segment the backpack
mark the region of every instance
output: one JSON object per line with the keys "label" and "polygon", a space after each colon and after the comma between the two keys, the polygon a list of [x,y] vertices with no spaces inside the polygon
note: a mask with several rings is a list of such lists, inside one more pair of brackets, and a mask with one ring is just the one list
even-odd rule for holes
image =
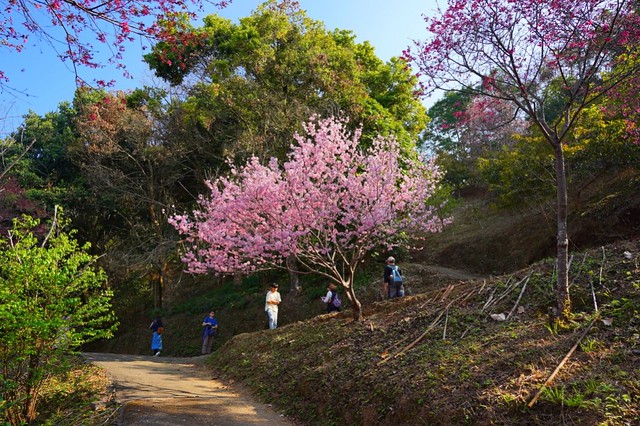
{"label": "backpack", "polygon": [[337,292],[335,290],[333,291],[332,292],[332,298],[330,303],[335,307],[337,308],[341,307],[342,302],[341,301],[339,297]]}
{"label": "backpack", "polygon": [[397,266],[395,265],[391,267],[392,269],[392,274],[393,282],[396,284],[402,284],[403,280],[403,279]]}

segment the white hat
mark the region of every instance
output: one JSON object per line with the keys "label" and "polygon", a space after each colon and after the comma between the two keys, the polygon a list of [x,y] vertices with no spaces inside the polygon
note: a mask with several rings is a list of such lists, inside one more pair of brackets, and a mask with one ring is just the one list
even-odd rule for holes
{"label": "white hat", "polygon": [[390,257],[387,258],[386,262],[395,263],[395,258],[390,256]]}

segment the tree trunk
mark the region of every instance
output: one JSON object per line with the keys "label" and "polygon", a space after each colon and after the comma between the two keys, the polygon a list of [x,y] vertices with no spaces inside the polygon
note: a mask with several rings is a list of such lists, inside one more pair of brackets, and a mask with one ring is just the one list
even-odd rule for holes
{"label": "tree trunk", "polygon": [[33,383],[38,379],[35,379],[40,366],[40,351],[38,348],[38,354],[30,355],[29,358],[29,363],[28,372],[25,385],[25,392],[27,399],[24,409],[24,416],[28,423],[32,423],[37,417],[37,413],[36,409],[38,394],[38,387]]}
{"label": "tree trunk", "polygon": [[299,279],[298,268],[298,263],[294,255],[289,255],[286,260],[286,264],[289,272],[291,288],[298,294],[302,289],[300,285]]}
{"label": "tree trunk", "polygon": [[25,411],[26,413],[26,418],[29,423],[34,422],[37,417],[36,405],[37,401],[37,394],[31,394],[28,400]]}
{"label": "tree trunk", "polygon": [[162,309],[163,301],[163,272],[161,268],[158,272],[154,272],[150,273],[150,278],[153,291],[154,301],[154,309]]}
{"label": "tree trunk", "polygon": [[233,275],[233,282],[234,288],[240,288],[242,285],[244,276],[243,274],[238,272]]}
{"label": "tree trunk", "polygon": [[568,229],[567,218],[568,214],[567,203],[567,188],[566,171],[562,144],[557,140],[554,144],[555,164],[556,171],[557,205],[557,276],[556,288],[557,308],[556,315],[560,318],[565,319],[572,311],[569,289],[568,270]]}
{"label": "tree trunk", "polygon": [[343,283],[343,287],[345,288],[347,297],[349,299],[351,306],[353,310],[353,316],[354,320],[359,321],[363,321],[362,306],[360,301],[356,298],[355,291],[353,287],[353,281],[351,278],[351,281],[347,283]]}

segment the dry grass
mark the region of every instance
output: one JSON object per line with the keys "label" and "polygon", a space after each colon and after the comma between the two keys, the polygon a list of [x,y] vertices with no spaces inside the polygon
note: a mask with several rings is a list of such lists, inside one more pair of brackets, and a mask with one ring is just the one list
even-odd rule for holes
{"label": "dry grass", "polygon": [[[547,310],[553,303],[553,262],[544,261],[512,274],[488,279],[450,283],[406,298],[369,304],[364,322],[353,322],[348,312],[322,316],[269,331],[241,335],[234,338],[213,356],[211,363],[223,377],[244,383],[260,398],[275,405],[304,424],[364,424],[368,425],[459,424],[586,424],[632,425],[640,417],[640,370],[635,367],[640,359],[640,240],[617,244],[575,255],[572,264],[572,293],[575,309],[572,321],[559,325],[549,321]],[[554,379],[531,408],[527,405],[566,355],[596,314],[592,295],[596,298],[599,317]],[[504,314],[508,321],[496,321],[491,315]]]}
{"label": "dry grass", "polygon": [[100,426],[116,425],[120,405],[115,402],[110,380],[104,371],[98,367],[85,363],[81,357],[68,359],[73,364],[67,372],[49,378],[44,385],[39,402],[38,416],[35,423],[39,425]]}

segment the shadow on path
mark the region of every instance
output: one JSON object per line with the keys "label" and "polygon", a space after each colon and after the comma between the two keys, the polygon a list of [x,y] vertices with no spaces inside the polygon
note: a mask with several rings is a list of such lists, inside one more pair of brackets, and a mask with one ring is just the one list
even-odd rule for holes
{"label": "shadow on path", "polygon": [[218,425],[222,426],[266,424],[271,425],[293,425],[293,423],[277,413],[268,405],[257,403],[215,379],[202,363],[208,357],[180,358],[100,353],[83,353],[86,360],[105,369],[113,382],[117,401],[124,404],[117,424],[123,426],[152,425],[156,426],[183,425]]}

